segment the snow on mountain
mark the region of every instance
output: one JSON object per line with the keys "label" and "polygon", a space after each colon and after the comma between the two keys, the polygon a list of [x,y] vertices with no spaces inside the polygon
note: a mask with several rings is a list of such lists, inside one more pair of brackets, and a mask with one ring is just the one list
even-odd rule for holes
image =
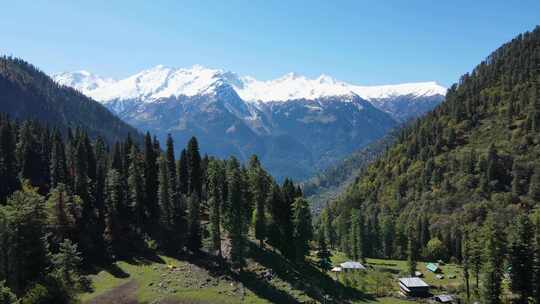
{"label": "snow on mountain", "polygon": [[259,81],[251,77],[243,77],[243,86],[239,88],[235,86],[235,89],[241,98],[248,101],[263,101],[261,102],[296,100],[301,99],[314,100],[322,97],[337,96],[345,96],[355,94],[347,84],[339,82],[328,76],[322,75],[315,79],[310,79],[294,73],[289,73],[277,79],[268,81]]}
{"label": "snow on mountain", "polygon": [[243,100],[255,102],[283,101],[304,99],[313,100],[325,97],[358,95],[363,98],[369,100],[392,98],[398,96],[423,97],[440,95],[445,96],[446,89],[434,82],[411,83],[394,85],[372,86],[360,86],[346,83],[325,75],[312,79],[293,73],[287,74],[277,79],[266,81],[260,81],[248,76],[240,77],[234,73],[216,69],[211,69],[196,65],[188,69],[172,68],[160,65],[126,78],[116,81],[109,78],[103,78],[84,71],[52,75],[58,83],[71,86],[99,101],[104,102],[115,100],[131,100],[136,99],[146,102],[151,102],[159,99],[171,97],[203,95],[215,93],[215,89],[222,85],[230,85]]}
{"label": "snow on mountain", "polygon": [[92,92],[99,88],[108,86],[114,83],[114,80],[110,78],[103,78],[97,75],[96,75],[84,70],[79,71],[71,72],[66,72],[53,75],[54,80],[59,84],[74,88],[86,95],[91,95]]}
{"label": "snow on mountain", "polygon": [[426,97],[440,95],[445,96],[447,89],[432,81],[431,82],[408,83],[393,85],[369,86],[358,86],[352,85],[351,87],[352,91],[356,93],[363,98],[368,100],[392,98],[398,96]]}
{"label": "snow on mountain", "polygon": [[305,178],[339,159],[381,137],[401,122],[417,117],[430,110],[443,100],[446,89],[433,82],[378,86],[360,86],[340,81],[326,75],[313,78],[291,73],[273,80],[261,81],[249,76],[240,76],[232,72],[198,66],[182,69],[160,65],[119,80],[105,78],[83,71],[53,75],[57,82],[74,88],[102,103],[119,117],[142,131],[150,131],[163,142],[170,133],[178,147],[185,145],[191,136],[195,136],[208,145],[202,148],[205,153],[222,157],[234,155],[243,160],[247,160],[251,154],[257,154],[274,175],[280,177],[288,176],[297,179]]}

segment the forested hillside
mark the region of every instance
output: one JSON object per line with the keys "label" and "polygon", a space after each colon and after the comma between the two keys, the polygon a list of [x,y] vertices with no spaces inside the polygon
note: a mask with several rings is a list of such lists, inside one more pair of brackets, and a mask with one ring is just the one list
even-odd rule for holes
{"label": "forested hillside", "polygon": [[228,261],[233,269],[243,269],[249,245],[248,232],[264,248],[265,241],[291,261],[301,262],[309,252],[308,242],[312,238],[311,219],[307,202],[303,200],[301,190],[287,179],[281,187],[262,168],[256,156],[252,157],[248,165],[243,166],[233,157],[226,161],[200,156],[197,139],[192,138],[185,149],[175,154],[172,138],[168,139],[163,149],[158,141],[147,133],[143,145],[139,146],[129,136],[109,147],[100,136],[93,142],[85,131],[78,129],[64,136],[56,129],[51,129],[31,121],[14,122],[0,115],[0,299],[21,299],[22,303],[73,303],[79,292],[92,288],[81,270],[123,259],[161,254],[173,256],[206,256],[210,260]]}
{"label": "forested hillside", "polygon": [[[366,169],[362,176],[322,213],[321,223],[328,240],[351,256],[437,259],[462,261],[470,268],[471,258],[476,258],[474,274],[482,276],[484,292],[485,303],[497,303],[500,292],[502,274],[507,271],[504,265],[509,265],[512,291],[523,299],[532,294],[533,282],[540,282],[540,273],[532,271],[534,264],[540,262],[539,249],[540,220],[536,217],[536,231],[528,216],[540,207],[540,26],[533,31],[520,35],[491,54],[470,73],[463,75],[459,81],[449,89],[445,101],[432,112],[401,132],[392,148]],[[533,241],[535,230],[537,241]]]}
{"label": "forested hillside", "polygon": [[142,141],[142,136],[133,128],[112,114],[102,105],[71,88],[60,86],[45,74],[32,65],[20,59],[2,56],[0,60],[0,112],[8,115],[13,119],[31,119],[40,121],[52,126],[58,127],[63,134],[70,128],[82,127],[93,139],[99,134],[109,142],[124,139],[129,132],[136,141]]}
{"label": "forested hillside", "polygon": [[395,139],[398,131],[394,129],[382,138],[355,152],[348,156],[304,182],[301,186],[304,194],[310,203],[312,210],[315,214],[319,214],[326,202],[336,199],[340,193],[346,190],[348,186],[354,182],[362,173],[368,165],[382,155]]}

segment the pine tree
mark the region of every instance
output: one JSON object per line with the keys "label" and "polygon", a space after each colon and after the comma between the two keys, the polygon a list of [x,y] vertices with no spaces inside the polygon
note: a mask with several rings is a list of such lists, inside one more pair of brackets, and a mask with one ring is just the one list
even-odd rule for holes
{"label": "pine tree", "polygon": [[482,291],[481,293],[483,301],[481,302],[488,304],[498,304],[502,302],[500,298],[502,291],[503,267],[502,263],[504,255],[502,232],[492,217],[489,217],[486,221],[483,229],[484,241],[484,246],[483,257],[484,263],[482,271]]}
{"label": "pine tree", "polygon": [[[167,160],[162,156],[158,158],[159,170],[159,176],[158,195],[158,199],[160,210],[160,217],[159,221],[164,233],[168,233],[171,228],[172,222],[171,217],[172,209],[170,199],[171,197],[169,187],[169,177],[167,167]],[[163,236],[165,239],[167,237]]]}
{"label": "pine tree", "polygon": [[469,234],[470,260],[470,267],[475,279],[475,288],[477,292],[480,287],[480,276],[482,269],[484,261],[483,260],[483,243],[481,237],[481,229],[477,227],[473,227],[475,228],[470,230],[473,231]]}
{"label": "pine tree", "polygon": [[530,181],[528,194],[531,199],[536,202],[540,201],[540,169],[535,168],[534,174],[532,176]]}
{"label": "pine tree", "polygon": [[519,303],[527,304],[530,295],[532,294],[532,282],[533,278],[531,269],[533,269],[533,260],[532,241],[534,232],[531,224],[527,216],[522,214],[517,217],[512,227],[511,234],[509,235],[508,258],[510,270],[510,287],[513,292],[520,295]]}
{"label": "pine tree", "polygon": [[188,193],[189,176],[188,167],[187,154],[185,149],[184,148],[181,152],[178,162],[177,168],[178,174],[177,172],[178,178],[178,185],[180,193],[187,195]]}
{"label": "pine tree", "polygon": [[278,212],[279,210],[277,221],[280,232],[282,239],[279,246],[280,251],[287,257],[294,260],[295,249],[294,245],[286,239],[294,234],[293,219],[293,208],[292,206],[296,197],[297,197],[298,193],[293,183],[290,179],[285,179],[281,190],[282,194],[282,199],[279,201],[282,205],[278,208]]}
{"label": "pine tree", "polygon": [[190,250],[195,253],[199,252],[202,245],[201,234],[200,217],[199,212],[200,214],[199,198],[196,192],[193,192],[190,196],[188,200],[188,216],[189,214],[188,223],[188,240],[187,245]]}
{"label": "pine tree", "polygon": [[467,301],[471,300],[470,299],[470,272],[469,274],[470,268],[471,246],[471,244],[469,238],[469,232],[468,228],[465,228],[462,241],[463,242],[462,249],[462,258],[463,276],[465,281]]}
{"label": "pine tree", "polygon": [[0,176],[2,176],[2,182],[0,182],[0,205],[5,203],[8,195],[9,195],[19,188],[19,184],[17,176],[16,163],[16,156],[15,152],[16,148],[15,135],[12,127],[8,120],[7,122],[0,124]]}
{"label": "pine tree", "polygon": [[166,148],[166,153],[165,157],[166,163],[166,170],[168,186],[169,202],[170,205],[169,210],[169,221],[173,221],[172,220],[174,210],[174,206],[178,206],[180,200],[178,191],[177,187],[176,166],[174,152],[174,146],[173,139],[169,133],[167,137]]}
{"label": "pine tree", "polygon": [[12,292],[10,288],[5,285],[5,281],[0,281],[0,304],[12,304],[17,303],[17,299],[15,294]]}
{"label": "pine tree", "polygon": [[221,246],[221,212],[223,196],[223,178],[224,174],[218,161],[214,160],[211,160],[208,165],[208,187],[207,185],[208,196],[210,235],[210,249],[213,251],[218,253],[218,257],[222,257]]}
{"label": "pine tree", "polygon": [[515,196],[519,196],[525,194],[527,189],[526,190],[526,186],[527,178],[525,169],[522,164],[518,161],[514,161],[512,168],[512,180],[511,184],[512,188],[512,192]]}
{"label": "pine tree", "polygon": [[[395,224],[393,218],[390,216],[385,216],[385,217],[382,223],[382,234],[383,254],[385,258],[391,258],[394,251],[394,240],[396,232],[395,231]],[[361,251],[364,246],[365,242],[363,239],[360,243],[360,247]],[[362,254],[360,254],[360,258],[365,261],[365,256]],[[361,236],[363,232],[361,230],[360,234]]]}
{"label": "pine tree", "polygon": [[498,157],[497,152],[493,144],[489,144],[491,145],[488,147],[487,156],[487,165],[485,177],[488,184],[489,189],[492,189],[491,185],[497,185],[499,177],[498,174]]}
{"label": "pine tree", "polygon": [[201,197],[202,193],[202,187],[201,164],[201,158],[199,152],[199,148],[197,140],[194,136],[188,142],[186,155],[189,175],[188,191],[189,195],[194,194],[199,198]]}
{"label": "pine tree", "polygon": [[146,230],[156,232],[159,221],[159,210],[158,189],[159,185],[158,174],[159,173],[157,159],[159,150],[156,150],[150,134],[146,133],[144,145],[144,185],[145,203],[148,216],[145,225]]}
{"label": "pine tree", "polygon": [[88,280],[86,277],[81,275],[81,269],[83,260],[81,254],[78,250],[76,244],[74,244],[69,240],[65,240],[60,245],[58,252],[50,257],[51,261],[50,275],[58,280],[61,284],[64,291],[72,301],[76,301],[77,294],[85,290]]}
{"label": "pine tree", "polygon": [[67,172],[64,145],[61,138],[60,134],[57,130],[53,136],[50,164],[50,184],[51,188],[55,188],[58,184],[67,182]]}
{"label": "pine tree", "polygon": [[349,235],[350,237],[351,258],[355,260],[359,260],[362,256],[362,241],[363,243],[362,234],[362,225],[360,211],[356,209],[351,212],[350,231]]}
{"label": "pine tree", "polygon": [[65,239],[77,240],[77,231],[79,222],[82,218],[81,210],[82,202],[78,196],[74,196],[69,193],[68,192],[64,184],[59,184],[57,188],[51,190],[49,197],[46,203],[47,223],[48,228],[52,233],[51,237],[57,245]]}
{"label": "pine tree", "polygon": [[532,244],[533,259],[532,262],[532,296],[534,303],[540,303],[540,209],[536,208],[532,215],[532,225],[534,230],[534,234]]}
{"label": "pine tree", "polygon": [[275,184],[271,185],[270,193],[267,199],[266,206],[268,206],[268,210],[269,218],[266,231],[267,239],[269,244],[277,248],[281,248],[281,244],[282,240],[281,233],[279,225],[280,225],[281,206],[283,205],[282,200],[283,200],[279,185]]}
{"label": "pine tree", "polygon": [[343,252],[348,256],[351,256],[352,254],[351,250],[349,232],[350,234],[350,217],[346,216],[348,215],[344,213],[339,216],[338,217],[336,221],[337,230],[337,234],[339,237],[338,241],[339,247],[339,249]]}
{"label": "pine tree", "polygon": [[246,230],[245,205],[242,189],[243,188],[241,174],[238,162],[234,157],[232,157],[228,162],[227,178],[228,182],[228,204],[229,208],[228,213],[228,230],[231,243],[231,260],[234,267],[243,267],[245,263]]}
{"label": "pine tree", "polygon": [[142,172],[143,169],[139,159],[138,158],[138,153],[134,145],[131,150],[130,157],[130,165],[128,171],[128,192],[129,204],[133,212],[133,223],[137,230],[141,233],[141,229],[143,228],[146,221],[146,216],[144,202],[144,193],[143,176]]}
{"label": "pine tree", "polygon": [[266,236],[266,201],[268,193],[268,186],[269,182],[267,177],[259,162],[258,158],[255,155],[251,157],[248,171],[251,196],[255,203],[255,207],[253,217],[253,225],[256,239],[259,240],[260,247],[263,247]]}
{"label": "pine tree", "polygon": [[122,210],[124,209],[123,205],[120,179],[120,175],[116,169],[110,169],[107,175],[105,191],[106,213],[106,226],[104,234],[104,238],[109,257],[113,258],[117,255],[122,253],[125,245],[124,234],[124,229],[121,217]]}
{"label": "pine tree", "polygon": [[11,231],[15,232],[7,250],[14,254],[9,258],[13,265],[11,278],[8,284],[15,293],[19,294],[28,287],[28,284],[37,278],[42,274],[47,264],[47,246],[45,240],[45,214],[43,198],[38,194],[36,189],[26,185],[22,191],[18,191],[8,198],[6,214],[9,214],[8,221]]}
{"label": "pine tree", "polygon": [[100,136],[96,140],[94,149],[95,151],[96,167],[96,171],[94,185],[94,204],[97,214],[97,221],[96,226],[97,234],[100,235],[100,241],[103,241],[99,245],[97,250],[102,258],[107,258],[106,253],[106,245],[103,237],[106,225],[106,178],[109,165],[108,163],[109,157],[106,145],[104,141]]}
{"label": "pine tree", "polygon": [[318,247],[317,256],[318,260],[317,263],[320,268],[324,271],[328,271],[332,268],[331,259],[332,253],[328,250],[327,245],[325,239],[325,235],[324,228],[320,228],[318,234]]}
{"label": "pine tree", "polygon": [[410,276],[414,277],[417,269],[418,249],[418,245],[414,235],[415,235],[415,232],[411,231],[410,230],[409,235],[407,250],[407,259],[408,271],[410,275]]}
{"label": "pine tree", "polygon": [[32,125],[28,122],[24,122],[21,126],[19,130],[18,140],[16,150],[17,160],[20,177],[28,180],[34,186],[41,186],[40,183],[41,178],[40,174],[41,168],[41,158],[38,152],[40,149],[37,141],[34,135]]}
{"label": "pine tree", "polygon": [[309,242],[313,237],[312,220],[308,202],[304,199],[300,197],[297,197],[293,205],[293,222],[294,230],[293,237],[295,249],[295,257],[298,262],[304,261],[305,256],[309,254]]}
{"label": "pine tree", "polygon": [[337,239],[337,237],[335,229],[333,223],[333,214],[331,209],[327,207],[322,211],[321,216],[321,218],[322,224],[324,228],[325,236],[329,243],[330,247],[330,248],[334,249],[336,245]]}
{"label": "pine tree", "polygon": [[0,207],[0,281],[6,281],[11,282],[12,280],[13,269],[15,265],[13,259],[15,259],[14,253],[14,249],[12,245],[15,234],[12,228],[14,228],[11,224],[11,214],[9,213],[10,209],[6,207]]}

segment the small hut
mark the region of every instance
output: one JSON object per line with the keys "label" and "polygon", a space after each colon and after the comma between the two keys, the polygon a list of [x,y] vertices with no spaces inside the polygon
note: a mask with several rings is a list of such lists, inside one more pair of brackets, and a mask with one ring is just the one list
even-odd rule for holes
{"label": "small hut", "polygon": [[340,267],[334,267],[330,270],[333,272],[341,272],[342,270],[342,268]]}
{"label": "small hut", "polygon": [[441,270],[438,264],[436,263],[429,263],[426,265],[426,269],[434,273],[440,273],[441,271]]}
{"label": "small hut", "polygon": [[340,266],[342,270],[346,272],[349,271],[367,270],[367,268],[365,266],[358,262],[352,261],[346,261],[348,262],[341,263]]}
{"label": "small hut", "polygon": [[434,300],[439,303],[455,303],[455,300],[453,296],[451,295],[438,295],[434,297]]}
{"label": "small hut", "polygon": [[409,277],[407,278],[399,278],[399,284],[400,290],[403,295],[410,297],[426,297],[430,295],[429,290],[430,286],[425,282],[421,279],[416,277]]}
{"label": "small hut", "polygon": [[331,272],[335,273],[335,278],[337,281],[338,277],[338,275],[341,271],[342,273],[342,268],[340,267],[333,267],[331,270]]}

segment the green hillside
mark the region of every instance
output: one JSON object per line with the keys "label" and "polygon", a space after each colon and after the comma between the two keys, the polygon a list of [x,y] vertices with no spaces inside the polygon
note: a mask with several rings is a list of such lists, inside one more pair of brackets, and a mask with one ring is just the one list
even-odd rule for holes
{"label": "green hillside", "polygon": [[302,189],[307,199],[311,204],[312,211],[316,214],[320,213],[326,202],[334,200],[341,192],[345,191],[348,186],[352,184],[368,165],[384,153],[387,148],[392,144],[398,131],[394,130],[382,138],[355,152],[328,168],[302,183]]}
{"label": "green hillside", "polygon": [[32,119],[59,128],[63,133],[69,128],[82,128],[92,137],[101,136],[111,143],[124,139],[130,133],[137,141],[142,143],[142,139],[137,130],[115,116],[99,103],[87,97],[81,93],[71,88],[61,86],[56,83],[48,76],[32,65],[18,58],[6,57],[0,57],[0,113],[8,114],[11,119],[23,120]]}
{"label": "green hillside", "polygon": [[[520,227],[531,227],[522,216],[531,214],[540,204],[540,26],[533,31],[521,34],[492,53],[471,72],[462,76],[458,82],[449,89],[445,102],[428,115],[403,130],[392,147],[368,167],[358,179],[322,213],[321,222],[328,240],[351,256],[361,255],[370,257],[403,258],[409,255],[411,246],[418,247],[418,254],[426,258],[462,261],[465,232],[475,237],[480,250],[492,250],[483,246],[494,240],[490,238],[493,229],[499,233],[500,257],[511,264],[514,257],[510,252],[517,241],[524,241],[526,249],[531,251],[533,229],[521,239],[516,240]],[[484,252],[482,257],[485,267],[489,267],[490,256]],[[497,267],[503,267],[499,259]]]}

